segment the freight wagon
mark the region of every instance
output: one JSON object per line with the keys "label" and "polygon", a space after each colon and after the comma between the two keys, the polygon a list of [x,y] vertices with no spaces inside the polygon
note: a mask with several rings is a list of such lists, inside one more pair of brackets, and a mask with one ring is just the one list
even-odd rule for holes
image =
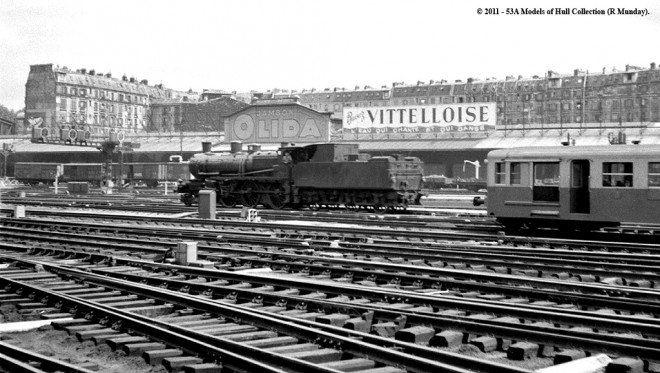
{"label": "freight wagon", "polygon": [[[15,166],[14,173],[17,180],[26,184],[53,183],[58,172],[58,166],[61,171],[58,180],[62,182],[88,182],[95,186],[100,186],[106,175],[104,164],[98,163],[51,163],[17,162]],[[136,163],[112,164],[112,178],[118,180],[123,169],[123,181],[135,184],[140,184],[156,188],[159,182],[168,181],[174,182],[179,180],[186,182],[190,180],[190,175],[187,162],[176,163],[172,162],[164,162],[160,163]]]}

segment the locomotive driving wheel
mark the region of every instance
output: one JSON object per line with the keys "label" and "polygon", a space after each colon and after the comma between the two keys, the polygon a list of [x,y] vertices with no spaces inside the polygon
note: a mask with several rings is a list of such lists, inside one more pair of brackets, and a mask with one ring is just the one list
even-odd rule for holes
{"label": "locomotive driving wheel", "polygon": [[244,183],[242,189],[243,194],[242,197],[242,205],[248,207],[253,208],[259,205],[261,201],[261,196],[258,184],[252,181],[247,181],[249,182]]}
{"label": "locomotive driving wheel", "polygon": [[232,195],[228,195],[223,197],[218,197],[218,202],[224,207],[226,207],[231,208],[236,206],[237,202],[236,198]]}
{"label": "locomotive driving wheel", "polygon": [[268,195],[266,199],[266,203],[270,208],[278,210],[283,208],[286,204],[286,197],[285,192],[283,189],[276,186],[272,186]]}

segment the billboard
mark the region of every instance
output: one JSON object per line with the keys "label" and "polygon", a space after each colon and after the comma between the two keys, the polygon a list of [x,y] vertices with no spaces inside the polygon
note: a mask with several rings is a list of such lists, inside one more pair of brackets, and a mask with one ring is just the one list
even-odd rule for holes
{"label": "billboard", "polygon": [[253,105],[227,118],[225,122],[225,135],[226,141],[233,141],[267,143],[289,142],[306,143],[327,142],[330,138],[330,114],[317,112],[299,105],[289,105],[283,106],[275,105],[269,106]]}
{"label": "billboard", "polygon": [[495,129],[496,121],[496,103],[469,103],[465,104],[453,104],[391,107],[368,107],[344,108],[343,117],[343,125],[344,133],[367,134],[390,133],[429,133],[437,132],[441,133],[464,132],[482,132]]}

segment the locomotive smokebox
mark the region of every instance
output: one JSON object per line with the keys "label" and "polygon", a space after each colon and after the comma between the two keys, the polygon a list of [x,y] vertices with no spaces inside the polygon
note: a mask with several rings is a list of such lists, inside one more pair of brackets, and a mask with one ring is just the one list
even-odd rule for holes
{"label": "locomotive smokebox", "polygon": [[212,146],[211,142],[202,142],[202,152],[205,153],[211,153],[212,151]]}
{"label": "locomotive smokebox", "polygon": [[230,144],[230,152],[233,153],[238,153],[242,151],[242,143],[238,141],[232,141]]}

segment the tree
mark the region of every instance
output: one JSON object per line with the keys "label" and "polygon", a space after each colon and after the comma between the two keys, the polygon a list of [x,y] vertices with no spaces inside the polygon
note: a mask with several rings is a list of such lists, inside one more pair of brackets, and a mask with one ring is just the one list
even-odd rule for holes
{"label": "tree", "polygon": [[0,104],[0,118],[15,122],[17,112],[15,112]]}

